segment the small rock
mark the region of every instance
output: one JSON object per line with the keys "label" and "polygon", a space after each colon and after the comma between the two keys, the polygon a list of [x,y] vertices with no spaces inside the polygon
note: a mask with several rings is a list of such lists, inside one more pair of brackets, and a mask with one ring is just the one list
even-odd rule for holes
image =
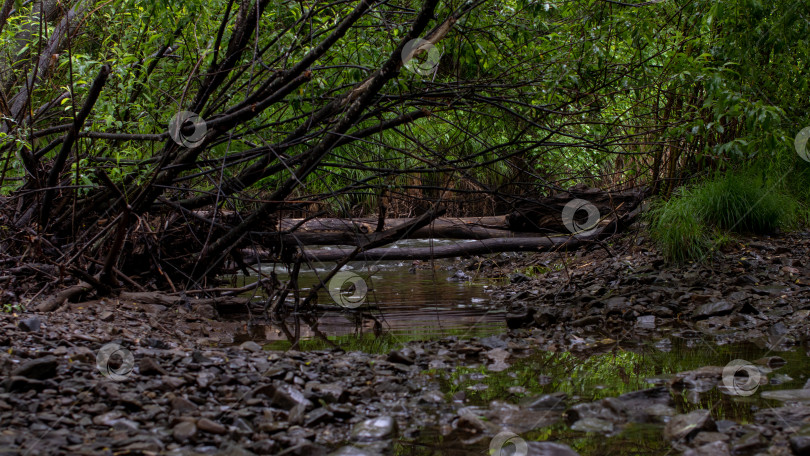
{"label": "small rock", "polygon": [[521,273],[515,273],[511,275],[510,276],[510,282],[513,284],[523,283],[531,281],[531,278]]}
{"label": "small rock", "polygon": [[305,416],[304,424],[307,429],[315,425],[332,421],[333,415],[328,409],[321,407],[314,410]]}
{"label": "small rock", "polygon": [[728,444],[722,441],[715,441],[715,442],[706,444],[693,449],[689,449],[683,453],[683,456],[730,456],[730,452]]}
{"label": "small rock", "polygon": [[795,390],[781,390],[765,391],[761,393],[761,398],[777,400],[784,402],[795,402],[810,401],[810,389],[799,389]]}
{"label": "small rock", "polygon": [[372,456],[376,454],[374,453],[368,452],[362,449],[352,446],[344,446],[329,454],[328,456]]}
{"label": "small rock", "polygon": [[139,364],[139,373],[142,375],[166,375],[169,373],[164,369],[163,369],[155,359],[151,358],[142,358]]}
{"label": "small rock", "polygon": [[308,400],[300,390],[293,386],[282,382],[278,382],[273,385],[275,389],[272,399],[273,404],[288,410],[297,405],[302,405],[306,410],[312,406],[312,402]]}
{"label": "small rock", "polygon": [[701,431],[716,431],[716,426],[708,410],[696,410],[687,414],[677,415],[670,420],[665,427],[664,432],[664,437],[669,440],[680,440],[692,437]]}
{"label": "small rock", "polygon": [[397,429],[396,421],[391,416],[382,416],[369,419],[356,424],[351,433],[351,440],[363,442],[373,441],[391,438],[395,436]]}
{"label": "small rock", "polygon": [[28,332],[39,332],[41,327],[41,320],[37,317],[30,317],[32,318],[23,319],[19,321],[18,326],[21,330]]}
{"label": "small rock", "polygon": [[212,434],[222,435],[227,433],[226,427],[216,422],[206,418],[201,418],[203,419],[198,420],[196,425],[199,430]]}
{"label": "small rock", "polygon": [[262,346],[257,343],[253,341],[247,341],[238,346],[242,349],[250,352],[257,353],[261,352],[263,350]]}
{"label": "small rock", "polygon": [[585,418],[575,422],[570,428],[575,431],[585,432],[610,433],[614,431],[614,424],[609,421],[597,418]]}
{"label": "small rock", "polygon": [[121,418],[122,414],[120,411],[112,411],[100,415],[94,416],[92,420],[93,424],[100,426],[112,427],[117,421]]}
{"label": "small rock", "polygon": [[197,410],[197,405],[188,400],[182,397],[175,397],[171,399],[171,408],[182,415],[189,414]]}
{"label": "small rock", "polygon": [[720,316],[727,315],[733,312],[735,308],[735,305],[726,301],[716,301],[718,302],[713,302],[702,305],[693,312],[692,317],[697,320],[700,319],[705,319],[714,316]]}
{"label": "small rock", "polygon": [[57,358],[53,356],[45,356],[45,357],[29,360],[23,363],[10,374],[13,376],[20,376],[32,379],[45,380],[56,376],[58,364]]}
{"label": "small rock", "polygon": [[558,409],[556,410],[566,409],[566,404],[567,394],[563,392],[559,392],[557,393],[547,394],[534,398],[527,399],[521,402],[521,406],[533,410],[551,410]]}
{"label": "small rock", "polygon": [[179,443],[183,443],[187,441],[195,436],[197,432],[197,426],[193,422],[189,421],[182,421],[173,427],[172,434],[173,438]]}
{"label": "small rock", "polygon": [[656,325],[656,317],[653,315],[645,315],[637,317],[636,326],[641,329],[655,329]]}
{"label": "small rock", "polygon": [[580,456],[575,451],[568,446],[564,444],[554,442],[542,441],[533,441],[528,443],[528,451],[526,456]]}
{"label": "small rock", "polygon": [[109,322],[113,320],[114,320],[114,314],[109,311],[105,311],[100,314],[99,313],[98,319],[104,322]]}
{"label": "small rock", "polygon": [[414,360],[412,354],[405,349],[401,350],[394,350],[390,352],[387,358],[387,361],[400,364],[409,365],[414,365]]}
{"label": "small rock", "polygon": [[304,423],[304,415],[307,407],[303,404],[296,404],[289,410],[287,422],[288,421],[290,425],[299,425]]}
{"label": "small rock", "polygon": [[801,435],[797,435],[790,438],[789,442],[791,448],[793,452],[796,456],[810,456],[810,436]]}

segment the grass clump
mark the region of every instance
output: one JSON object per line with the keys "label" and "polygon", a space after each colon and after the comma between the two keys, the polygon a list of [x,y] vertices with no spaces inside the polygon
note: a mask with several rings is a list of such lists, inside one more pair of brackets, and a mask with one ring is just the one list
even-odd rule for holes
{"label": "grass clump", "polygon": [[655,204],[649,214],[651,236],[655,240],[665,257],[670,261],[681,263],[691,260],[699,261],[707,257],[710,252],[729,240],[726,232],[763,234],[773,232],[780,228],[787,228],[795,225],[802,210],[795,198],[779,190],[776,184],[769,186],[764,178],[751,173],[724,173],[711,180],[694,186],[681,188],[667,201]]}

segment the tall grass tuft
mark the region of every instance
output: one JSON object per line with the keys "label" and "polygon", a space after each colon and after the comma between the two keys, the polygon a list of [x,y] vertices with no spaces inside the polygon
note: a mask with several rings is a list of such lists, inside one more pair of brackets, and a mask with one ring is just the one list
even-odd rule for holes
{"label": "tall grass tuft", "polygon": [[668,201],[655,203],[649,214],[650,232],[665,257],[671,261],[681,263],[691,260],[701,261],[717,246],[720,238],[726,238],[724,232],[748,233],[773,233],[776,229],[794,227],[804,211],[795,198],[785,193],[775,184],[769,184],[764,177],[751,172],[729,172],[697,185],[679,189]]}

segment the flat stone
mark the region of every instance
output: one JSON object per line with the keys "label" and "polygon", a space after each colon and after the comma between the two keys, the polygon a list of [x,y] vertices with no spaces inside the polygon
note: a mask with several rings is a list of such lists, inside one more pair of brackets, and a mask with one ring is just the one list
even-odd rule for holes
{"label": "flat stone", "polygon": [[352,440],[357,441],[364,442],[380,440],[392,438],[395,436],[397,429],[396,421],[390,416],[381,416],[375,418],[369,419],[356,424],[351,433]]}
{"label": "flat stone", "polygon": [[140,375],[168,375],[168,372],[160,366],[158,362],[154,358],[142,358],[139,364],[139,371]]}
{"label": "flat stone", "polygon": [[108,322],[113,321],[115,316],[114,316],[113,312],[107,311],[105,311],[100,314],[99,315],[98,319],[104,322]]}
{"label": "flat stone", "polygon": [[349,395],[340,383],[328,383],[324,384],[319,384],[313,388],[313,390],[319,398],[329,403],[342,403],[347,401]]}
{"label": "flat stone", "polygon": [[198,420],[196,425],[199,430],[205,432],[212,434],[222,435],[227,433],[227,430],[225,426],[221,424],[211,420],[207,418],[203,418]]}
{"label": "flat stone", "polygon": [[22,330],[28,332],[39,332],[41,327],[41,320],[37,317],[30,317],[32,318],[23,319],[18,322],[18,327]]}
{"label": "flat stone", "polygon": [[320,407],[305,415],[304,420],[304,425],[308,428],[315,425],[332,421],[333,415],[330,411],[323,407]]}
{"label": "flat stone", "polygon": [[344,446],[328,454],[328,456],[376,456],[377,453],[370,452],[363,449],[352,446]]}
{"label": "flat stone", "polygon": [[571,427],[572,430],[581,432],[610,433],[614,431],[614,424],[609,421],[597,418],[585,418],[575,422]]}
{"label": "flat stone", "polygon": [[263,349],[262,346],[257,343],[253,341],[246,341],[238,347],[249,352],[258,353],[264,350]]}
{"label": "flat stone", "polygon": [[703,319],[715,316],[720,316],[727,315],[733,312],[735,308],[735,305],[727,301],[718,301],[705,304],[700,306],[693,312],[692,317],[695,319]]}
{"label": "flat stone", "polygon": [[183,443],[187,441],[195,436],[197,432],[197,427],[194,422],[188,421],[182,421],[173,427],[172,434],[175,441],[179,443]]}
{"label": "flat stone", "polygon": [[791,448],[793,452],[796,456],[810,456],[810,436],[801,435],[797,435],[790,438],[789,442]]}
{"label": "flat stone", "polygon": [[683,456],[730,456],[730,450],[728,444],[722,441],[717,441],[694,448],[686,450],[683,454]]}
{"label": "flat stone", "polygon": [[528,443],[528,451],[526,456],[580,456],[576,452],[567,445],[560,443],[544,441],[533,441]]}
{"label": "flat stone", "polygon": [[413,355],[408,353],[404,350],[392,350],[387,357],[387,361],[400,364],[409,365],[415,364],[414,363]]}
{"label": "flat stone", "polygon": [[312,402],[307,399],[299,389],[291,385],[280,382],[273,385],[275,389],[272,399],[273,404],[288,410],[297,405],[302,405],[307,409],[312,407]]}
{"label": "flat stone", "polygon": [[547,394],[537,397],[531,398],[521,401],[521,406],[533,410],[560,410],[566,408],[566,404],[567,394],[563,392],[559,392],[557,393]]}
{"label": "flat stone", "polygon": [[664,437],[669,440],[680,440],[692,437],[701,431],[716,431],[716,426],[708,410],[696,410],[687,414],[678,415],[672,418],[667,424],[664,429]]}
{"label": "flat stone", "polygon": [[171,409],[182,414],[188,414],[197,411],[197,405],[187,399],[180,397],[175,397],[171,399]]}
{"label": "flat stone", "polygon": [[810,389],[798,389],[794,390],[783,390],[765,391],[761,393],[762,398],[776,400],[784,402],[791,402],[810,401]]}
{"label": "flat stone", "polygon": [[43,380],[55,377],[56,376],[58,363],[57,358],[53,356],[45,356],[45,357],[28,360],[12,371],[11,376],[20,376],[32,379]]}
{"label": "flat stone", "polygon": [[289,410],[287,422],[288,421],[290,425],[300,425],[304,423],[304,418],[306,407],[302,404],[296,404]]}

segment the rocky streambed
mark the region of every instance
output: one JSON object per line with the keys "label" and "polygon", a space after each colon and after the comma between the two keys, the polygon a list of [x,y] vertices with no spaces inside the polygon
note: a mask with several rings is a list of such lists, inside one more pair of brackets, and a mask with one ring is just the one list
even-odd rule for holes
{"label": "rocky streambed", "polygon": [[809,311],[807,234],[774,239],[745,240],[702,266],[667,268],[655,252],[633,238],[611,246],[611,252],[596,250],[565,259],[550,254],[526,258],[519,275],[507,269],[513,283],[493,293],[494,306],[508,309],[509,332],[485,337],[455,337],[407,342],[378,354],[336,350],[270,351],[253,341],[229,347],[216,343],[218,331],[232,330],[234,323],[210,321],[190,307],[173,308],[112,300],[70,307],[56,314],[3,314],[0,318],[0,454],[448,454],[605,455],[609,454],[770,455],[810,454],[810,399],[807,315]]}

